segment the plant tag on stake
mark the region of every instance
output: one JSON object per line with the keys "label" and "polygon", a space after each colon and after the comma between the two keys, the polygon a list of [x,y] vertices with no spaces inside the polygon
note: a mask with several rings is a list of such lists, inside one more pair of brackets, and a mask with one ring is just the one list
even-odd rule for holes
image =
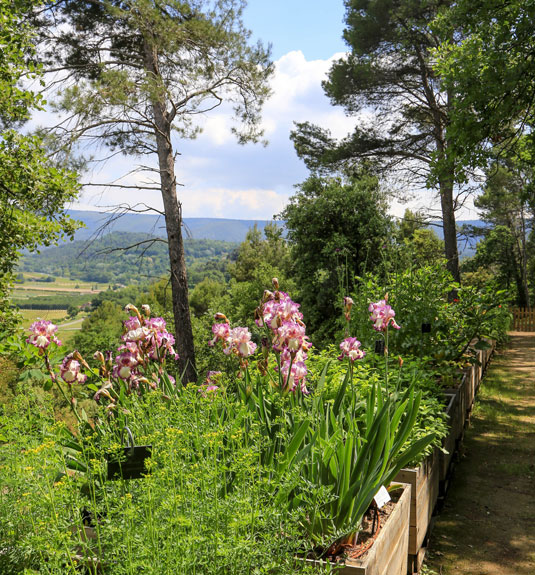
{"label": "plant tag on stake", "polygon": [[378,509],[380,509],[387,503],[391,500],[390,496],[387,490],[384,486],[381,486],[374,498],[374,500],[376,504]]}

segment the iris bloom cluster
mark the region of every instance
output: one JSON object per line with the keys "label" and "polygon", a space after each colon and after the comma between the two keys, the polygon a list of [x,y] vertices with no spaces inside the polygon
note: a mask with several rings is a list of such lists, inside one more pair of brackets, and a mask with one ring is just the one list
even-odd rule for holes
{"label": "iris bloom cluster", "polygon": [[398,325],[394,319],[395,313],[391,306],[387,304],[388,294],[386,294],[385,299],[374,303],[370,303],[369,308],[369,312],[371,312],[370,320],[372,321],[374,330],[381,332],[385,332],[390,324],[395,329],[400,329],[401,326]]}
{"label": "iris bloom cluster", "polygon": [[[302,320],[303,316],[299,309],[300,305],[293,301],[288,294],[279,290],[277,279],[273,278],[275,292],[265,290],[261,305],[256,309],[255,318],[256,324],[260,327],[267,327],[272,350],[279,356],[279,368],[284,378],[284,391],[294,391],[299,387],[302,393],[308,393],[306,386],[306,380],[307,370],[306,366],[307,352],[312,345],[306,335],[306,327]],[[266,344],[264,361],[259,364],[260,369],[267,369],[267,354],[270,350]]]}
{"label": "iris bloom cluster", "polygon": [[361,343],[356,337],[348,337],[341,342],[340,346],[341,354],[338,358],[340,360],[347,358],[352,362],[361,359],[366,355],[365,351],[360,349]]}
{"label": "iris bloom cluster", "polygon": [[[116,356],[111,352],[104,353],[97,351],[93,356],[99,364],[99,375],[103,384],[93,397],[98,402],[103,395],[110,400],[110,409],[116,402],[114,384],[121,381],[125,383],[128,391],[137,390],[143,385],[149,388],[157,388],[163,369],[163,365],[166,358],[177,360],[178,356],[173,346],[176,339],[166,329],[166,322],[161,318],[150,318],[150,308],[143,306],[143,315],[130,303],[125,310],[133,314],[124,323],[124,333]],[[70,386],[77,383],[86,383],[87,375],[82,372],[82,367],[91,372],[90,367],[78,352],[74,351],[63,359],[59,369],[61,378]],[[46,320],[33,323],[30,329],[33,335],[26,341],[44,350],[51,342],[60,343],[54,336],[57,327]],[[174,383],[174,379],[169,375],[170,382]]]}
{"label": "iris bloom cluster", "polygon": [[[141,384],[145,384],[152,388],[158,387],[158,375],[153,375],[149,381],[146,376],[147,369],[151,364],[156,363],[160,365],[159,372],[167,357],[177,361],[179,357],[174,348],[175,339],[173,335],[167,331],[165,321],[162,317],[150,318],[150,309],[147,305],[142,307],[142,315],[135,306],[128,304],[124,310],[133,314],[123,323],[124,327],[123,342],[118,348],[119,353],[113,360],[110,354],[105,358],[98,351],[94,357],[101,362],[101,373],[105,376],[110,376],[117,381],[121,380],[127,384],[129,390],[139,389]],[[99,391],[96,396],[97,400],[100,396]]]}
{"label": "iris bloom cluster", "polygon": [[243,365],[249,356],[253,355],[256,350],[257,346],[251,339],[251,334],[247,328],[243,327],[239,327],[231,328],[229,320],[223,314],[219,313],[215,315],[215,320],[222,320],[222,323],[215,323],[212,327],[212,331],[214,338],[207,344],[212,347],[218,342],[222,342],[223,352],[227,355],[235,355],[239,357]]}
{"label": "iris bloom cluster", "polygon": [[55,337],[55,333],[58,327],[48,320],[39,320],[31,324],[29,331],[32,333],[26,341],[30,344],[41,350],[45,350],[52,342],[59,346],[61,345],[61,341]]}

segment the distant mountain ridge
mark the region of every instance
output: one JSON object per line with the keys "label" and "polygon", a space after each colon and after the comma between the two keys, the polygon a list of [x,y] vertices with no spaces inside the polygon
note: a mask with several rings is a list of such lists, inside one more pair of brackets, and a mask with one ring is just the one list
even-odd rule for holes
{"label": "distant mountain ridge", "polygon": [[[86,240],[95,237],[100,229],[112,218],[112,222],[103,229],[103,236],[112,232],[129,232],[144,233],[159,237],[166,237],[165,223],[162,216],[150,214],[126,214],[118,217],[111,213],[75,210],[67,210],[74,219],[84,222],[86,227],[76,231],[75,240]],[[256,224],[261,231],[272,221],[268,220],[246,220],[215,218],[184,218],[184,238],[189,237],[193,239],[205,239],[239,243],[244,242],[247,232]],[[459,251],[462,258],[473,255],[477,241],[473,238],[459,239]],[[464,220],[457,222],[458,227],[465,225],[477,227],[485,227],[484,221],[476,220]],[[430,225],[429,228],[433,230],[439,238],[443,240],[443,231],[441,225]],[[284,229],[284,221],[273,221],[278,226]]]}
{"label": "distant mountain ridge", "polygon": [[[166,237],[165,223],[162,216],[150,214],[126,214],[119,217],[111,213],[75,210],[68,210],[69,215],[75,219],[83,222],[86,227],[76,231],[75,240],[86,240],[95,237],[101,227],[104,235],[113,232],[129,232],[144,233],[160,237]],[[248,230],[256,224],[261,231],[272,221],[266,220],[246,220],[210,218],[184,218],[184,237],[190,237],[194,239],[206,239],[240,243],[245,240]],[[280,227],[284,227],[284,223],[279,220],[274,223]],[[106,223],[111,219],[110,224]]]}

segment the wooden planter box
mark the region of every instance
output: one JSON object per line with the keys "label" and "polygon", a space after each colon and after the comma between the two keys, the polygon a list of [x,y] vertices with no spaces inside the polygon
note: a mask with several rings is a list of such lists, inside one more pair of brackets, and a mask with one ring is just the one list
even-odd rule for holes
{"label": "wooden planter box", "polygon": [[[403,485],[403,491],[393,511],[379,533],[375,542],[362,559],[348,559],[343,566],[333,568],[336,575],[406,575],[409,532],[409,523],[411,496],[411,485]],[[306,559],[308,564],[325,565],[325,561],[317,561]]]}
{"label": "wooden planter box", "polygon": [[[466,409],[467,397],[467,381],[463,376],[462,380],[458,386],[444,390],[447,400],[446,411],[449,420],[448,424],[450,428],[450,433],[453,433],[455,442],[462,437],[463,434],[467,408]],[[455,401],[451,404],[451,395],[455,396]]]}
{"label": "wooden planter box", "polygon": [[464,420],[466,420],[468,412],[470,411],[472,406],[474,397],[472,389],[471,380],[471,368],[466,368],[462,374],[461,388],[464,414]]}
{"label": "wooden planter box", "polygon": [[446,413],[449,419],[449,432],[447,436],[442,439],[442,449],[447,452],[439,451],[439,481],[442,482],[446,480],[451,462],[456,450],[459,426],[464,424],[464,411],[461,411],[460,400],[461,396],[458,392],[453,394],[445,394],[448,401],[446,408]]}
{"label": "wooden planter box", "polygon": [[[496,346],[496,341],[487,339],[486,341],[490,344],[490,348],[486,350],[477,350],[476,355],[477,359],[480,365],[473,365],[474,379],[474,387],[476,394],[479,387],[483,374],[492,355],[494,351]],[[475,341],[472,343],[476,343]]]}
{"label": "wooden planter box", "polygon": [[402,469],[395,478],[394,482],[407,483],[411,485],[411,499],[409,529],[409,555],[417,555],[424,542],[438,497],[439,491],[439,458],[438,451],[437,449],[417,468]]}
{"label": "wooden planter box", "polygon": [[466,409],[467,415],[471,410],[475,397],[475,383],[474,370],[473,365],[465,371],[464,377],[466,380]]}

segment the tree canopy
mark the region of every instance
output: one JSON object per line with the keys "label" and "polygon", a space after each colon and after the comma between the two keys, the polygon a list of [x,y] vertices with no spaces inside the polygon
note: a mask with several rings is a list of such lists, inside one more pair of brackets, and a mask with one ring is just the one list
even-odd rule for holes
{"label": "tree canopy", "polygon": [[337,318],[341,316],[342,299],[352,289],[355,275],[360,275],[380,262],[383,246],[388,240],[390,225],[385,198],[379,189],[377,178],[363,172],[336,177],[326,177],[312,176],[297,187],[297,192],[292,198],[280,217],[285,220],[288,233],[288,239],[292,247],[293,273],[299,294],[298,298],[302,303],[311,331],[316,333],[319,340],[332,335],[336,329]]}
{"label": "tree canopy", "polygon": [[460,0],[437,18],[436,28],[450,38],[438,47],[436,67],[447,89],[455,98],[448,130],[457,154],[465,165],[483,165],[496,150],[492,148],[507,149],[521,134],[531,134],[535,118],[535,6],[535,0]]}
{"label": "tree canopy", "polygon": [[356,119],[356,127],[352,133],[340,141],[335,140],[328,130],[307,122],[298,124],[292,136],[297,152],[311,169],[315,170],[365,161],[371,162],[384,173],[394,174],[407,187],[415,189],[426,187],[437,191],[441,202],[447,267],[458,281],[459,275],[455,220],[455,211],[458,206],[454,188],[465,177],[458,171],[447,134],[452,96],[443,87],[433,67],[433,55],[444,39],[431,26],[437,14],[451,6],[451,0],[428,0],[416,2],[412,0],[346,0],[346,28],[343,34],[351,52],[335,61],[323,86],[333,105],[343,106],[347,114]]}
{"label": "tree canopy", "polygon": [[17,130],[30,116],[32,110],[42,107],[44,103],[39,95],[26,87],[29,81],[37,81],[40,76],[40,69],[35,63],[33,30],[28,23],[28,18],[35,5],[32,1],[20,0],[14,1],[0,0],[0,229],[0,328],[8,328],[12,323],[13,319],[8,298],[14,270],[22,249],[37,250],[40,245],[48,245],[66,234],[72,236],[77,225],[64,211],[65,203],[75,198],[79,190],[76,175],[57,165],[46,149],[41,138],[35,135],[23,135]]}

